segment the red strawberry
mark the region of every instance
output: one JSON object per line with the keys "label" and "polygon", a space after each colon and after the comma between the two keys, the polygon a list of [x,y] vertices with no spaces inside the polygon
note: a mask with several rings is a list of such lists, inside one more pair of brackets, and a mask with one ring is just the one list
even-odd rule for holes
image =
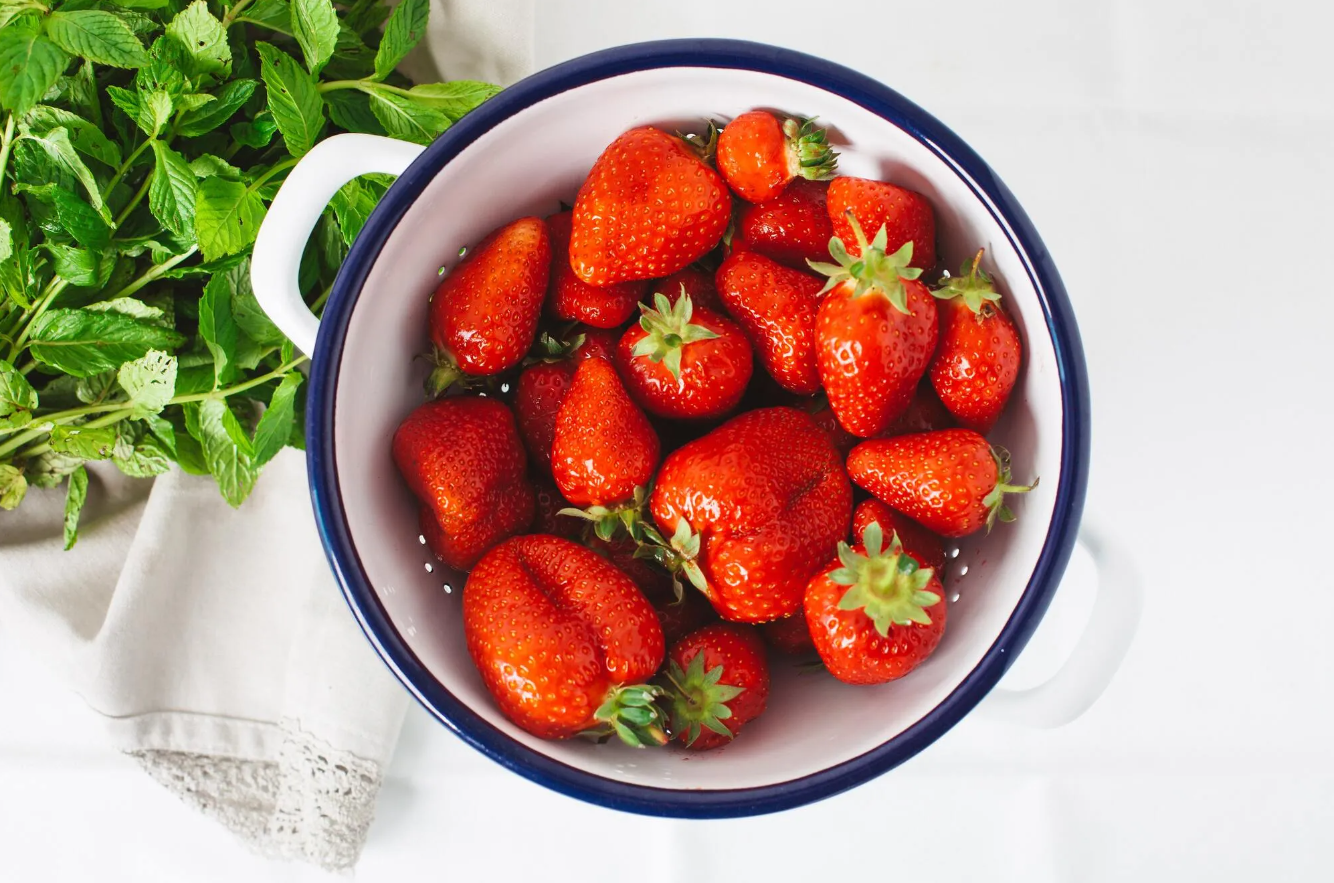
{"label": "red strawberry", "polygon": [[1002,500],[1007,493],[1025,493],[1037,485],[1012,485],[1007,453],[992,448],[983,436],[969,429],[952,429],[863,442],[848,456],[847,467],[852,480],[894,509],[944,537],[962,537],[986,526],[989,530],[996,520],[1012,521],[1014,517]]}
{"label": "red strawberry", "polygon": [[427,403],[417,408],[399,425],[392,442],[393,457],[408,486],[434,517],[439,532],[425,530],[433,550],[448,566],[467,571],[491,546],[529,526],[534,514],[534,491],[525,477],[525,453],[509,409],[497,400],[479,397],[453,397]]}
{"label": "red strawberry", "polygon": [[732,242],[733,250],[755,252],[789,267],[806,271],[809,261],[822,259],[827,253],[829,240],[834,234],[826,206],[827,183],[796,179],[775,197],[757,205],[747,205],[740,213],[736,221]]}
{"label": "red strawberry", "polygon": [[793,615],[763,624],[760,628],[764,638],[771,646],[788,655],[800,655],[814,651],[815,647],[803,611]]}
{"label": "red strawberry", "polygon": [[662,744],[666,741],[653,700],[661,691],[645,684],[664,660],[664,639],[655,613],[631,580],[604,559],[579,544],[555,536],[531,535],[510,539],[487,554],[472,572],[463,593],[464,630],[468,651],[503,713],[524,730],[543,738],[562,739],[586,732],[613,731],[630,745]]}
{"label": "red strawberry", "polygon": [[525,217],[493,232],[442,281],[431,300],[429,322],[436,366],[427,382],[428,391],[436,395],[464,374],[484,376],[500,373],[519,363],[533,343],[546,290],[551,260],[551,246],[545,223],[536,217]]}
{"label": "red strawberry", "polygon": [[881,433],[881,437],[887,437],[952,428],[956,425],[953,417],[941,402],[927,377],[919,383],[914,393],[912,400],[903,414]]}
{"label": "red strawberry", "polygon": [[963,426],[985,433],[993,426],[1004,408],[1018,377],[1022,348],[1017,330],[1002,306],[990,278],[979,266],[983,253],[980,249],[969,265],[964,265],[960,276],[949,279],[944,287],[932,293],[943,302],[940,307],[941,327],[939,347],[929,369],[929,377],[942,402]]}
{"label": "red strawberry", "polygon": [[640,405],[657,416],[681,419],[707,419],[721,416],[731,411],[742,397],[753,371],[751,346],[739,326],[723,316],[704,310],[695,310],[690,296],[680,296],[673,305],[665,294],[655,294],[656,310],[641,305],[642,314],[639,324],[630,327],[619,341],[617,361],[629,392]]}
{"label": "red strawberry", "polygon": [[[849,213],[859,222],[863,230],[877,230],[884,226],[887,231],[887,243],[882,249],[887,253],[895,252],[911,241],[913,245],[910,266],[928,270],[936,263],[935,222],[931,206],[921,194],[884,182],[852,177],[839,177],[830,182],[827,194],[827,210],[834,234],[846,243],[854,242],[853,229],[848,217]],[[848,244],[848,252],[854,256],[861,255],[857,245]]]}
{"label": "red strawberry", "polygon": [[876,436],[906,410],[934,352],[938,331],[935,303],[926,286],[916,279],[921,271],[908,266],[913,247],[911,242],[892,254],[885,253],[885,228],[881,228],[869,245],[855,220],[852,229],[859,245],[860,258],[851,257],[838,237],[830,241],[830,252],[838,264],[812,264],[815,269],[829,276],[815,325],[816,361],[820,377],[838,421],[855,436]]}
{"label": "red strawberry", "polygon": [[657,526],[671,538],[662,558],[677,567],[702,590],[724,619],[759,623],[797,612],[806,584],[846,533],[852,510],[851,490],[839,454],[809,415],[795,409],[779,407],[746,412],[669,455],[659,471],[650,504]]}
{"label": "red strawberry", "polygon": [[594,286],[671,275],[706,254],[718,243],[731,218],[731,196],[721,176],[705,162],[695,147],[654,127],[635,128],[618,137],[599,157],[579,191],[574,208],[570,263],[579,278]]}
{"label": "red strawberry", "polygon": [[518,427],[535,468],[545,474],[551,473],[551,453],[554,440],[557,414],[572,383],[576,365],[570,359],[553,362],[542,362],[526,368],[519,376],[515,384],[514,406]]}
{"label": "red strawberry", "polygon": [[769,688],[769,672],[762,642],[753,628],[729,623],[719,623],[695,630],[670,648],[665,676],[673,737],[694,750],[706,750],[729,743],[746,724],[759,716],[765,709]]}
{"label": "red strawberry", "polygon": [[577,331],[576,336],[582,336],[583,340],[577,344],[573,351],[574,358],[579,361],[594,358],[602,358],[610,361],[615,359],[616,346],[619,340],[619,334],[613,329],[582,328]]}
{"label": "red strawberry", "polygon": [[894,511],[878,499],[871,498],[863,501],[854,510],[851,533],[854,538],[862,536],[869,525],[874,522],[879,524],[884,537],[891,537],[897,534],[906,552],[923,566],[933,568],[941,578],[947,557],[942,538],[903,515]]}
{"label": "red strawberry", "polygon": [[837,155],[827,147],[825,130],[814,126],[812,120],[779,119],[766,111],[754,110],[740,115],[727,124],[717,138],[717,168],[737,195],[755,204],[776,197],[794,178],[825,179],[833,176]]}
{"label": "red strawberry", "polygon": [[570,247],[572,212],[566,211],[550,216],[547,221],[551,236],[553,257],[548,307],[552,315],[559,319],[580,321],[597,328],[611,329],[622,325],[634,314],[636,306],[644,294],[645,285],[643,281],[623,282],[605,286],[590,285],[576,275],[570,264]]}
{"label": "red strawberry", "polygon": [[649,291],[665,293],[673,305],[681,297],[682,293],[689,295],[695,308],[709,310],[716,313],[724,313],[724,307],[716,289],[713,275],[696,265],[692,265],[650,285]]}
{"label": "red strawberry", "polygon": [[650,600],[658,616],[666,641],[671,643],[704,626],[718,621],[717,614],[704,596],[694,591],[686,591],[679,600],[673,597],[667,600]]}
{"label": "red strawberry", "polygon": [[578,519],[558,514],[564,509],[569,507],[569,503],[560,494],[557,488],[547,479],[534,482],[535,500],[535,513],[531,528],[533,533],[548,534],[577,540],[582,532],[582,524]]}
{"label": "red strawberry", "polygon": [[807,406],[807,410],[820,428],[825,431],[834,447],[844,459],[861,440],[845,430],[838,422],[826,399],[819,397]]}
{"label": "red strawberry", "polygon": [[711,607],[699,592],[684,592],[671,574],[657,563],[636,555],[640,543],[626,537],[619,537],[609,541],[594,539],[591,547],[633,580],[643,593],[657,614],[666,640],[670,643],[717,618]]}
{"label": "red strawberry", "polygon": [[783,388],[800,395],[811,395],[820,389],[815,354],[815,324],[821,298],[821,279],[807,273],[786,267],[758,254],[737,251],[725,259],[715,276],[719,294],[730,314],[734,316],[754,342],[761,362],[770,374]]}
{"label": "red strawberry", "polygon": [[659,439],[643,413],[630,398],[610,362],[599,357],[580,362],[569,391],[558,412],[552,454],[552,468],[557,485],[568,501],[579,507],[616,505],[631,500],[636,490],[647,486],[659,461],[660,449]]}
{"label": "red strawberry", "polygon": [[803,605],[814,644],[827,669],[839,680],[852,684],[876,684],[902,678],[926,659],[937,646],[946,626],[947,610],[943,589],[933,570],[922,566],[902,550],[901,544],[892,539],[886,549],[879,524],[873,521],[863,534],[863,542],[854,549],[840,542],[837,558],[810,582]]}

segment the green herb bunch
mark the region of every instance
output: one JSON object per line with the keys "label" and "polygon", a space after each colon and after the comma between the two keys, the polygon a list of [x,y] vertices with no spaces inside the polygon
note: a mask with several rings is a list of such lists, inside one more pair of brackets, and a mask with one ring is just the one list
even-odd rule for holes
{"label": "green herb bunch", "polygon": [[[374,133],[425,144],[498,89],[472,81],[413,85],[394,70],[425,32],[430,0],[404,0],[392,11],[380,0],[337,5],[329,0],[193,0],[0,0],[0,106],[4,112],[0,159],[0,508],[16,509],[30,486],[53,487],[67,480],[66,547],[73,545],[88,484],[86,461],[107,459],[129,476],[162,474],[174,462],[189,473],[213,475],[226,501],[239,506],[253,488],[260,469],[286,445],[303,447],[303,355],[264,317],[249,286],[249,254],[267,207],[289,170],[320,138],[338,131]],[[317,225],[300,265],[300,289],[313,310],[321,309],[346,250],[392,179],[368,175],[343,187]]]}

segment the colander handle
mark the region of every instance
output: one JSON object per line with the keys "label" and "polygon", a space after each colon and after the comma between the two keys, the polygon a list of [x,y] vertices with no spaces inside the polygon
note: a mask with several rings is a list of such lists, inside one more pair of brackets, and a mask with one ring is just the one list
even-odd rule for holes
{"label": "colander handle", "polygon": [[313,354],[319,323],[302,298],[297,281],[302,252],[321,214],[337,191],[352,178],[371,173],[402,174],[424,149],[419,145],[380,136],[361,134],[338,134],[323,141],[310,150],[290,172],[270,206],[260,228],[253,251],[251,278],[256,299],[269,318],[304,354]]}
{"label": "colander handle", "polygon": [[977,713],[992,719],[1042,728],[1062,726],[1078,718],[1092,706],[1109,685],[1130,647],[1140,619],[1143,602],[1142,580],[1130,554],[1100,529],[1086,522],[1079,531],[1078,542],[1092,558],[1098,574],[1097,592],[1089,621],[1078,643],[1064,665],[1044,683],[1026,690],[995,689],[977,708]]}

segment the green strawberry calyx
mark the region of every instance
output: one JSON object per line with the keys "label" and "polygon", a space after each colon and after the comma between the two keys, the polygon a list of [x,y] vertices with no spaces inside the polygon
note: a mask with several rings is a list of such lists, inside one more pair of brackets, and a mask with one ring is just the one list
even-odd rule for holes
{"label": "green strawberry calyx", "polygon": [[1035,478],[1030,486],[1011,484],[1012,478],[1009,453],[1004,447],[992,446],[991,453],[996,464],[998,477],[996,486],[983,498],[982,504],[987,508],[986,526],[988,533],[997,521],[1007,523],[1015,521],[1015,515],[1004,502],[1005,495],[1027,493],[1038,486],[1040,480]]}
{"label": "green strawberry calyx", "polygon": [[683,517],[678,519],[675,531],[670,539],[664,538],[660,532],[650,525],[641,522],[640,528],[642,535],[639,548],[634,553],[635,557],[652,559],[669,572],[673,580],[673,588],[678,602],[684,598],[684,586],[681,581],[682,575],[697,589],[708,594],[708,583],[698,562],[701,548],[701,536],[692,529],[688,521]]}
{"label": "green strawberry calyx", "polygon": [[680,295],[674,305],[663,293],[654,293],[654,308],[640,303],[641,316],[639,325],[647,333],[633,348],[632,357],[648,357],[652,363],[664,365],[676,381],[680,381],[682,352],[688,344],[719,338],[717,333],[699,324],[692,324],[693,305],[683,283]]}
{"label": "green strawberry calyx", "polygon": [[684,144],[704,162],[712,165],[715,161],[719,132],[720,128],[715,120],[705,120],[706,129],[703,134],[676,132],[678,136]]}
{"label": "green strawberry calyx", "polygon": [[979,267],[985,250],[980,248],[974,257],[964,263],[958,276],[949,277],[940,288],[931,292],[934,297],[941,300],[960,298],[969,309],[980,317],[990,316],[995,309],[993,305],[1000,302],[1001,296],[995,289],[992,278]]}
{"label": "green strawberry calyx", "polygon": [[734,733],[722,722],[733,715],[727,703],[743,693],[745,688],[720,683],[725,670],[721,664],[705,672],[704,667],[704,654],[701,650],[693,656],[684,670],[673,660],[663,674],[670,687],[665,691],[670,717],[671,730],[674,735],[684,735],[687,746],[693,745],[703,730],[707,729],[730,740]]}
{"label": "green strawberry calyx", "polygon": [[790,155],[795,162],[794,173],[810,180],[827,180],[833,177],[836,171],[838,154],[828,146],[826,129],[814,126],[815,118],[803,119],[785,119],[782,126]]}
{"label": "green strawberry calyx", "polygon": [[549,363],[558,362],[570,357],[583,345],[585,338],[584,333],[573,333],[565,337],[558,337],[547,331],[543,331],[536,340],[527,358],[526,364]]}
{"label": "green strawberry calyx", "polygon": [[588,522],[595,536],[606,542],[614,540],[622,529],[633,540],[641,543],[645,541],[645,519],[650,490],[647,486],[637,486],[634,491],[632,498],[624,503],[613,506],[594,505],[584,509],[569,507],[558,510],[557,514],[577,518]]}
{"label": "green strawberry calyx", "polygon": [[909,241],[892,254],[886,254],[887,240],[887,229],[883,224],[872,241],[868,242],[863,231],[852,212],[845,214],[860,248],[860,257],[854,257],[849,254],[842,239],[836,236],[830,239],[829,250],[836,263],[806,261],[813,270],[828,277],[822,290],[822,294],[846,282],[854,283],[853,298],[859,298],[873,291],[881,292],[897,310],[908,315],[906,281],[916,280],[922,273],[921,269],[910,266],[913,253],[913,243]]}
{"label": "green strawberry calyx", "polygon": [[661,687],[651,684],[613,686],[593,716],[599,723],[582,734],[595,738],[604,737],[613,733],[626,744],[637,748],[662,746],[668,742],[668,736],[663,726],[663,711],[654,703],[666,693]]}
{"label": "green strawberry calyx", "polygon": [[932,621],[927,609],[942,602],[942,595],[928,589],[936,576],[933,568],[924,568],[913,558],[905,553],[896,531],[891,536],[889,547],[885,549],[883,531],[878,522],[873,522],[864,529],[862,537],[863,552],[854,551],[845,541],[839,544],[838,557],[842,566],[829,573],[828,578],[835,583],[849,587],[837,605],[840,610],[859,610],[872,620],[878,633],[887,638],[892,626],[929,625]]}
{"label": "green strawberry calyx", "polygon": [[464,373],[458,365],[455,356],[446,349],[439,347],[433,347],[432,352],[425,356],[432,368],[424,384],[427,395],[431,398],[436,398],[457,382],[462,379]]}

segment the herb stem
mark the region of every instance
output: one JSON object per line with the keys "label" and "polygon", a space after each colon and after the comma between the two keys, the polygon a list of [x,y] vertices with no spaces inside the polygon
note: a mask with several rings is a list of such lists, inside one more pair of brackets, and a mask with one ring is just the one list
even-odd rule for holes
{"label": "herb stem", "polygon": [[145,272],[108,298],[108,300],[132,295],[196,253],[198,247],[193,245],[190,249],[163,262],[152,266]]}
{"label": "herb stem", "polygon": [[0,146],[0,187],[3,184],[11,151],[15,121],[12,113],[7,115],[6,122]]}
{"label": "herb stem", "polygon": [[8,361],[13,364],[24,347],[35,323],[41,316],[56,296],[60,294],[68,284],[64,279],[55,278],[51,280],[41,298],[35,305],[30,316],[26,318],[26,323],[11,348]]}
{"label": "herb stem", "polygon": [[118,228],[148,192],[152,179],[152,174],[146,176],[139,189],[126,205],[116,217],[113,226]]}
{"label": "herb stem", "polygon": [[270,168],[249,185],[248,190],[254,192],[274,176],[296,165],[299,160],[292,158],[277,164]]}
{"label": "herb stem", "polygon": [[154,138],[147,138],[129,155],[115,173],[104,189],[102,195],[104,200],[114,189],[124,176],[135,161],[151,144]]}
{"label": "herb stem", "polygon": [[252,0],[238,0],[227,12],[224,16],[222,22],[223,28],[225,29],[231,26],[242,11],[251,4]]}
{"label": "herb stem", "polygon": [[375,91],[383,91],[407,97],[414,97],[409,90],[382,83],[369,79],[360,79],[356,80],[339,80],[320,83],[317,88],[320,92],[324,92],[351,89],[356,89],[368,93]]}

